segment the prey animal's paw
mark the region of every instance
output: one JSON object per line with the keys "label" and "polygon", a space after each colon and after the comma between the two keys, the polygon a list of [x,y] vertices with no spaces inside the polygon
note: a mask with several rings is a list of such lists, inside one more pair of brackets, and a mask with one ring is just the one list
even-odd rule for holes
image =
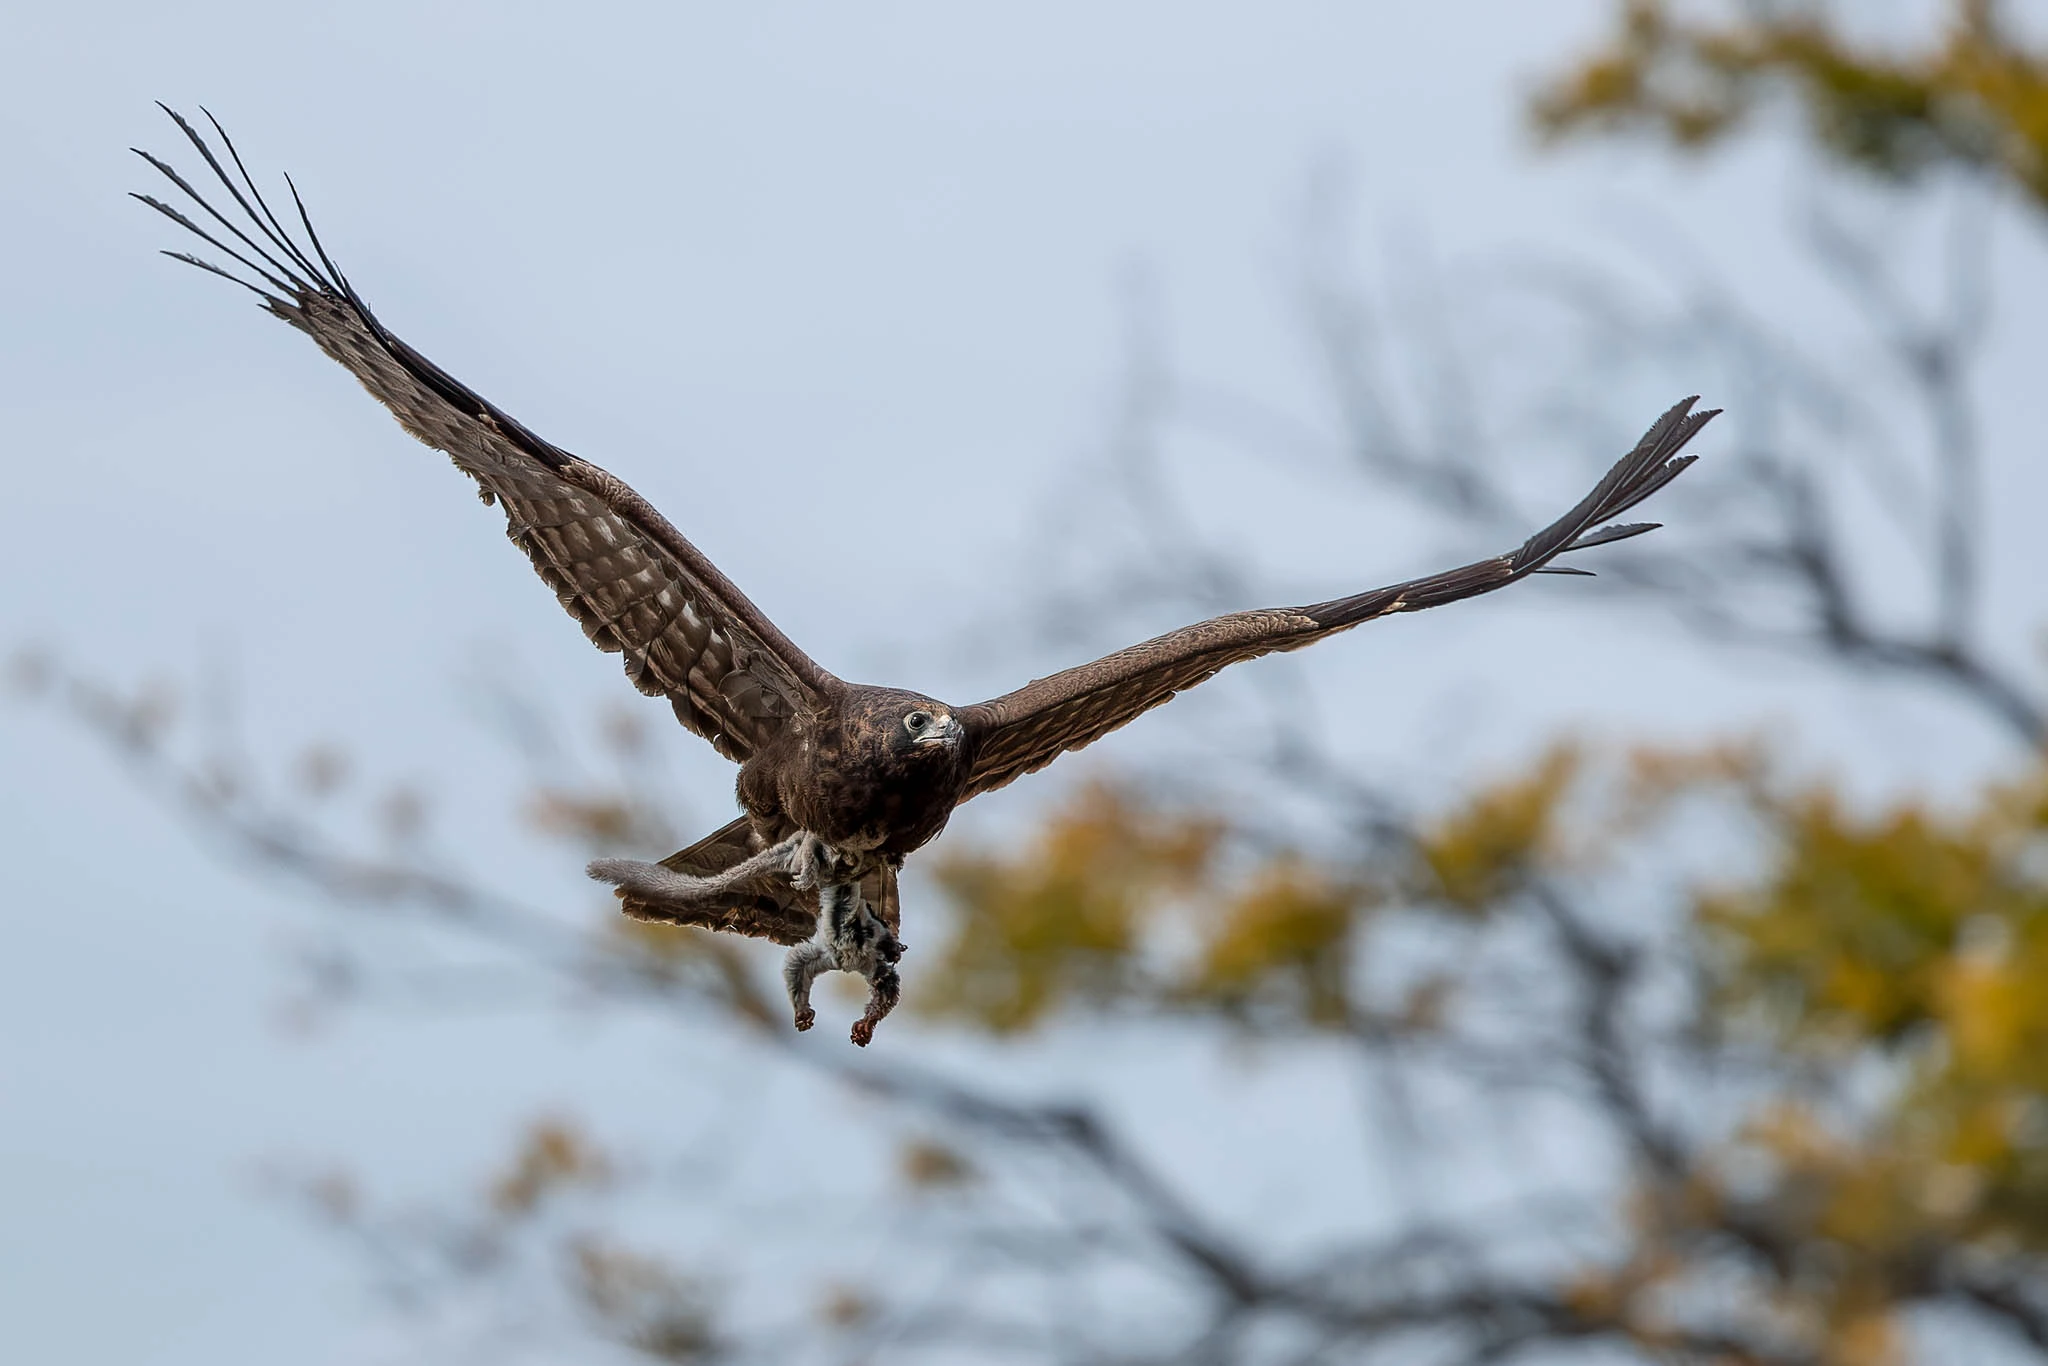
{"label": "prey animal's paw", "polygon": [[805,1006],[795,1011],[794,1026],[798,1032],[805,1032],[811,1029],[815,1022],[815,1012],[810,1006]]}
{"label": "prey animal's paw", "polygon": [[855,1021],[850,1031],[851,1040],[856,1046],[866,1047],[872,1041],[877,1021],[864,1017]]}

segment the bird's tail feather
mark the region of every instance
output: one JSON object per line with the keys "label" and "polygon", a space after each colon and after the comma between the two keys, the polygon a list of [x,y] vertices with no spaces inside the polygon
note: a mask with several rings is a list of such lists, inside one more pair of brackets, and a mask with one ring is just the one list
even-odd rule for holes
{"label": "bird's tail feather", "polygon": [[[815,892],[797,890],[785,876],[763,875],[737,886],[727,904],[710,909],[682,908],[652,903],[622,893],[622,911],[631,918],[653,923],[687,925],[769,939],[788,946],[807,941],[815,933],[818,909]],[[709,877],[724,872],[760,852],[764,847],[744,816],[660,861],[663,868],[697,877]]]}

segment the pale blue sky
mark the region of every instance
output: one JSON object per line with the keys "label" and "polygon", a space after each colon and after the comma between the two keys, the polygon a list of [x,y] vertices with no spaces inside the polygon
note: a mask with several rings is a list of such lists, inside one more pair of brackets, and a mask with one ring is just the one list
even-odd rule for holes
{"label": "pale blue sky", "polygon": [[[1815,300],[1784,229],[1801,165],[1767,149],[1681,171],[1610,149],[1540,159],[1517,121],[1519,94],[1596,29],[1603,3],[1470,0],[1435,5],[1042,3],[1006,16],[938,3],[730,6],[370,4],[64,5],[12,15],[0,51],[0,383],[13,514],[0,544],[0,647],[41,641],[121,682],[228,661],[258,745],[343,741],[383,777],[434,777],[458,836],[495,831],[517,775],[472,721],[459,682],[482,650],[578,716],[629,691],[562,616],[446,461],[412,443],[335,368],[241,293],[153,254],[186,243],[122,193],[154,186],[127,146],[177,150],[151,99],[214,110],[262,177],[292,170],[331,249],[390,326],[539,431],[633,481],[829,668],[968,700],[1071,660],[953,645],[1029,589],[1047,507],[1095,477],[1117,369],[1120,283],[1139,260],[1160,289],[1178,362],[1287,404],[1313,396],[1284,293],[1304,183],[1317,165],[1348,168],[1366,267],[1419,243],[1448,271],[1528,245],[1623,257],[1632,221],[1678,224],[1759,307],[1801,311]],[[0,729],[0,1353],[23,1362],[355,1362],[382,1349],[352,1265],[253,1182],[263,1159],[345,1157],[391,1190],[426,1190],[494,1154],[510,1121],[551,1103],[623,1111],[667,1126],[745,1095],[747,1068],[709,1050],[686,1058],[692,1099],[649,1099],[643,1078],[679,1066],[674,1042],[628,1025],[592,1033],[543,1018],[358,1019],[306,1043],[272,1029],[286,935],[308,915],[197,849],[99,750],[39,712],[7,709]],[[1334,644],[1318,681],[1365,701],[1342,744],[1389,772],[1468,771],[1524,751],[1560,723],[1634,734],[1775,725],[1818,763],[1866,765],[1883,781],[1956,782],[2004,754],[2002,738],[1908,694],[1880,687],[1846,700],[1780,660],[1712,660],[1645,611],[1554,615],[1551,607],[1433,616]],[[1248,495],[1242,472],[1191,459],[1187,494],[1200,516],[1263,546],[1262,563],[1341,591],[1436,566],[1357,506],[1319,506],[1303,521]],[[1999,475],[1992,525],[1995,631],[2010,639],[2042,618],[2039,437]],[[2040,386],[2024,378],[2044,339],[2009,306],[1987,382],[1993,439],[2048,429]],[[2045,279],[2038,232],[2005,220],[1993,239],[2006,298],[2039,300]],[[677,737],[692,825],[724,820],[726,769]],[[554,849],[497,848],[512,876],[562,899],[592,896]],[[897,535],[904,501],[939,485],[949,510]],[[1510,698],[1488,667],[1509,650],[1542,682]],[[1464,698],[1480,718],[1441,752],[1444,696]],[[1812,344],[1825,354],[1843,333],[1815,305]],[[878,602],[851,584],[934,585]]]}

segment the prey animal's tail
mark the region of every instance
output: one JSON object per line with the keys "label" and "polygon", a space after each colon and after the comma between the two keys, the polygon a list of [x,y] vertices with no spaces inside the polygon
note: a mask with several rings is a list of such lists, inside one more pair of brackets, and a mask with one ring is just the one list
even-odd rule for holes
{"label": "prey animal's tail", "polygon": [[[624,914],[646,922],[696,925],[704,928],[765,938],[787,946],[809,941],[817,931],[819,906],[816,888],[797,889],[784,874],[765,874],[737,887],[730,903],[713,910],[684,910],[652,904],[627,895],[622,898]],[[694,877],[713,877],[761,853],[767,846],[743,816],[684,849],[659,861],[662,867]],[[896,870],[884,864],[861,881],[862,896],[893,934],[900,934],[900,909]]]}

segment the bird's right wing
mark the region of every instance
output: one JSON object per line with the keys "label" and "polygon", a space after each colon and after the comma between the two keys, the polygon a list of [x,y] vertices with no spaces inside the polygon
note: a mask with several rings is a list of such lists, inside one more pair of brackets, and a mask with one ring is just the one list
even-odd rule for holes
{"label": "bird's right wing", "polygon": [[1584,571],[1545,568],[1558,554],[1623,539],[1655,529],[1656,524],[1601,525],[1634,507],[1669,482],[1696,458],[1677,454],[1719,410],[1694,413],[1695,396],[1671,408],[1575,508],[1514,551],[1431,576],[1314,605],[1243,612],[1212,618],[1033,682],[1000,697],[956,711],[970,735],[975,752],[964,799],[994,790],[1102,737],[1234,663],[1275,652],[1295,650],[1379,616],[1428,608],[1495,590],[1534,572],[1579,573]]}
{"label": "bird's right wing", "polygon": [[302,245],[265,204],[219,124],[213,124],[240,179],[239,184],[188,121],[166,108],[240,211],[233,219],[214,208],[170,165],[137,149],[212,221],[207,227],[155,197],[135,195],[252,272],[259,284],[196,256],[165,253],[251,288],[271,313],[307,333],[328,355],[348,369],[415,437],[444,452],[477,483],[485,501],[503,506],[512,538],[599,649],[624,653],[627,676],[642,692],[667,697],[681,722],[734,761],[744,761],[800,712],[821,710],[844,685],[801,651],[683,535],[622,480],[540,438],[386,330],[328,258],[299,204],[306,242]]}

